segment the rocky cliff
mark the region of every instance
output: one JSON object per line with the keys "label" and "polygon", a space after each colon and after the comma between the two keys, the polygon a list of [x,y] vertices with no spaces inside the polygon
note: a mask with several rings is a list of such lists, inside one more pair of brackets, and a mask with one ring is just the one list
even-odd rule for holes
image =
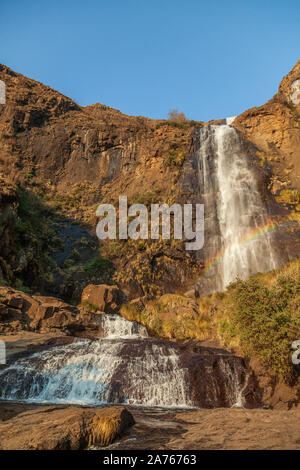
{"label": "rocky cliff", "polygon": [[300,102],[299,98],[300,92],[299,86],[300,82],[300,60],[290,73],[284,77],[280,84],[278,92],[272,99],[262,106],[253,108],[242,113],[234,122],[234,126],[249,140],[258,147],[262,164],[269,167],[272,173],[271,186],[270,188],[272,192],[277,194],[282,190],[288,189],[300,191]]}
{"label": "rocky cliff", "polygon": [[[101,104],[83,107],[49,87],[16,73],[4,65],[0,65],[0,79],[6,84],[7,104],[0,106],[0,123],[1,229],[5,235],[1,241],[1,277],[11,285],[25,286],[44,293],[57,294],[65,299],[79,300],[81,289],[89,282],[116,282],[122,286],[129,298],[144,295],[153,296],[173,291],[182,292],[195,284],[208,260],[205,251],[187,254],[181,241],[161,242],[140,241],[138,247],[129,241],[102,243],[99,252],[94,234],[96,222],[95,209],[100,202],[116,203],[119,195],[128,195],[129,203],[138,202],[148,205],[154,202],[203,202],[203,192],[200,186],[196,154],[199,130],[206,123],[187,121],[166,121],[127,116],[116,110]],[[275,97],[263,106],[249,110],[237,117],[233,123],[248,154],[248,160],[256,169],[260,192],[267,208],[268,213],[281,228],[279,239],[289,248],[285,260],[299,255],[299,239],[298,224],[300,215],[300,169],[299,165],[300,119],[299,101],[297,93],[300,74],[299,62],[288,76],[284,78]],[[27,207],[19,207],[25,198]],[[25,225],[30,214],[30,227]]]}
{"label": "rocky cliff", "polygon": [[[136,254],[136,247],[126,243],[108,243],[100,256],[95,247],[96,239],[74,226],[73,222],[84,223],[94,236],[96,223],[95,210],[100,202],[116,202],[120,194],[126,194],[131,202],[145,202],[173,201],[182,164],[188,153],[194,124],[188,121],[183,123],[150,120],[142,117],[130,117],[106,106],[98,104],[82,108],[71,100],[48,87],[14,72],[5,66],[0,65],[0,79],[6,83],[7,105],[0,105],[0,171],[6,184],[14,184],[16,189],[22,188],[38,199],[46,212],[51,212],[48,227],[56,232],[52,238],[62,240],[61,249],[57,247],[55,256],[52,252],[48,255],[56,265],[50,269],[40,270],[39,274],[46,274],[46,282],[36,282],[35,288],[52,294],[56,292],[65,298],[79,298],[82,289],[90,280],[110,281],[116,268],[118,282],[129,284],[128,293],[142,294],[166,289],[171,281],[162,279],[163,273],[170,272],[172,279],[170,289],[182,286],[182,280],[195,277],[194,270],[198,269],[186,256],[180,245],[171,247],[166,243],[143,243]],[[13,268],[10,262],[11,253],[5,253],[2,269],[4,279],[13,284],[17,281],[27,286],[33,285],[25,270],[20,267],[20,259]],[[5,274],[4,263],[12,268],[10,277]],[[29,251],[23,258],[23,264],[29,267]],[[71,240],[72,250],[65,249],[67,239]],[[12,238],[12,230],[6,229],[7,237]],[[15,246],[15,255],[21,251],[21,246]],[[92,279],[87,279],[87,270]]]}

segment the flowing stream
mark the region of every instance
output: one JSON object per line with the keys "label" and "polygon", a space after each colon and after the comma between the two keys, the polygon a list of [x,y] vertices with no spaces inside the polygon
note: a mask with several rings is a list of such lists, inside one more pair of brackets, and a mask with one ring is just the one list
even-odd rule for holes
{"label": "flowing stream", "polygon": [[99,405],[111,403],[125,403],[135,405],[177,407],[202,406],[206,407],[223,406],[233,406],[240,400],[241,394],[247,382],[247,370],[241,358],[219,355],[198,355],[183,351],[174,343],[148,337],[146,329],[135,322],[130,322],[117,315],[103,315],[104,329],[106,337],[97,340],[75,339],[72,344],[55,346],[19,359],[0,372],[0,399],[42,403],[75,403],[87,405]]}

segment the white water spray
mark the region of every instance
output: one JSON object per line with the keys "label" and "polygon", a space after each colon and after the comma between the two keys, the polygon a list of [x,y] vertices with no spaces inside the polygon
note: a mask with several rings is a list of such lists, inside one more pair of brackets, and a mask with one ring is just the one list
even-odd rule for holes
{"label": "white water spray", "polygon": [[[259,272],[265,272],[278,268],[278,262],[272,244],[272,234],[262,232],[261,236],[251,239],[251,232],[256,229],[258,230],[267,224],[267,214],[259,192],[254,172],[251,168],[245,151],[242,145],[240,137],[235,128],[229,125],[233,122],[234,118],[229,118],[226,125],[212,126],[206,126],[200,130],[200,147],[198,152],[200,185],[203,191],[207,217],[205,223],[209,233],[206,239],[211,235],[211,239],[207,241],[205,257],[208,262],[216,265],[207,276],[210,282],[207,293],[219,290],[224,290],[228,284],[234,281],[238,278],[246,280],[252,275]],[[206,281],[204,276],[202,283]]]}
{"label": "white water spray", "polygon": [[102,327],[104,332],[104,336],[108,338],[130,338],[137,337],[144,338],[148,337],[148,333],[146,328],[142,325],[134,321],[129,321],[119,315],[111,314],[106,314],[102,316]]}
{"label": "white water spray", "polygon": [[223,406],[233,406],[242,388],[247,380],[247,376],[240,358],[228,357],[215,357],[200,356],[196,358],[190,353],[186,353],[178,346],[169,342],[146,337],[146,329],[142,326],[128,321],[116,315],[104,315],[108,336],[100,340],[77,339],[71,344],[57,346],[18,360],[5,369],[0,371],[0,399],[42,403],[74,403],[88,405],[99,405],[113,403],[125,403],[134,405],[180,407],[202,406],[206,407]]}

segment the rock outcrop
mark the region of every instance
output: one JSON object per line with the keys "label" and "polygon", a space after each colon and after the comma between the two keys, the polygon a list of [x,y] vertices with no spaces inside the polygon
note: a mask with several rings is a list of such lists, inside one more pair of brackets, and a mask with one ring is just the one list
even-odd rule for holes
{"label": "rock outcrop", "polygon": [[89,285],[85,287],[82,293],[81,302],[83,306],[85,306],[91,310],[95,310],[96,312],[111,313],[109,314],[119,313],[120,306],[125,301],[125,297],[121,290],[116,286],[111,286],[103,284],[98,285]]}
{"label": "rock outcrop", "polygon": [[178,126],[169,125],[167,121],[158,121],[141,117],[126,116],[119,111],[98,103],[91,106],[81,107],[71,100],[47,86],[16,73],[4,65],[0,65],[0,79],[6,84],[7,96],[6,105],[0,105],[1,167],[17,181],[26,180],[29,172],[33,170],[32,181],[45,183],[48,192],[72,190],[73,184],[87,182],[86,190],[92,196],[90,202],[96,202],[109,192],[112,199],[120,194],[132,195],[138,191],[142,194],[152,188],[166,191],[173,183],[174,167],[164,165],[171,152],[177,149],[188,150],[189,137],[193,129],[193,124]]}
{"label": "rock outcrop", "polygon": [[271,190],[274,194],[278,193],[283,189],[293,189],[300,190],[300,103],[297,99],[296,91],[298,83],[300,79],[300,60],[288,75],[281,82],[278,92],[272,99],[262,106],[249,109],[236,118],[233,124],[240,132],[260,150],[259,156],[263,165],[269,168],[272,173]]}
{"label": "rock outcrop", "polygon": [[[182,165],[188,153],[194,126],[203,124],[189,121],[181,123],[127,116],[116,110],[100,104],[84,107],[80,107],[70,99],[42,84],[16,73],[4,65],[0,65],[0,79],[6,84],[7,96],[6,105],[0,105],[0,172],[6,180],[24,187],[42,201],[44,206],[53,209],[68,219],[69,223],[75,220],[88,224],[95,229],[96,224],[95,209],[100,202],[116,203],[120,194],[127,195],[130,203],[137,202],[146,203],[172,201],[176,196],[176,185]],[[194,278],[197,265],[188,258],[178,242],[175,247],[163,242],[145,243],[137,250],[128,243],[107,243],[102,247],[103,255],[113,261],[117,274],[117,281],[121,286],[125,286],[130,297],[167,291],[171,283],[165,280],[164,273],[172,278],[172,289],[182,289],[188,280]],[[37,290],[52,296],[55,288],[65,300],[78,300],[79,287],[83,287],[86,271],[98,269],[93,273],[98,279],[87,280],[85,284],[108,282],[113,272],[111,264],[107,261],[97,263],[96,253],[90,255],[94,262],[90,265],[84,260],[80,269],[76,270],[82,252],[86,252],[86,244],[76,246],[76,253],[63,253],[63,263],[57,260],[50,248],[51,234],[37,255],[37,247],[32,243],[33,262],[41,257],[40,253],[44,253],[58,264],[58,268],[49,267],[45,282],[39,283]],[[25,271],[19,259],[21,247],[11,244],[10,254],[5,256],[1,265],[8,264],[2,277],[10,284],[21,281],[30,288],[34,281],[41,276],[41,270],[36,268],[28,273],[31,265]],[[64,230],[62,235],[58,230],[54,238],[64,238],[71,235]],[[23,265],[29,256],[30,250],[23,257]],[[12,238],[13,227],[6,235]],[[11,260],[14,256],[17,260],[11,267]],[[61,274],[68,268],[67,277]],[[54,220],[51,228],[60,221]],[[59,277],[60,283],[54,283]],[[28,229],[23,238],[28,236]]]}
{"label": "rock outcrop", "polygon": [[31,296],[15,289],[4,287],[0,287],[0,331],[3,333],[14,333],[22,330],[40,332],[56,332],[74,336],[95,337],[101,336],[101,321],[100,316],[86,310],[66,303],[56,298],[40,296]]}
{"label": "rock outcrop", "polygon": [[119,436],[129,427],[134,424],[134,419],[130,412],[124,407],[109,407],[101,409],[72,407],[56,407],[52,406],[23,412],[5,421],[0,421],[0,450],[76,450],[83,449],[90,445],[107,446]]}

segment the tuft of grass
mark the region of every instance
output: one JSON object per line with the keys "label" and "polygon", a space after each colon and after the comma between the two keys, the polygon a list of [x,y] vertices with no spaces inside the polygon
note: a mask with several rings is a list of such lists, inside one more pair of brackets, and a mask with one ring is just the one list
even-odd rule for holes
{"label": "tuft of grass", "polygon": [[99,414],[94,420],[91,427],[89,433],[88,446],[95,445],[106,446],[112,443],[116,438],[116,437],[120,436],[125,428],[133,424],[134,424],[134,420],[127,410],[124,410],[120,413],[117,406],[114,411],[110,408],[99,410]]}

